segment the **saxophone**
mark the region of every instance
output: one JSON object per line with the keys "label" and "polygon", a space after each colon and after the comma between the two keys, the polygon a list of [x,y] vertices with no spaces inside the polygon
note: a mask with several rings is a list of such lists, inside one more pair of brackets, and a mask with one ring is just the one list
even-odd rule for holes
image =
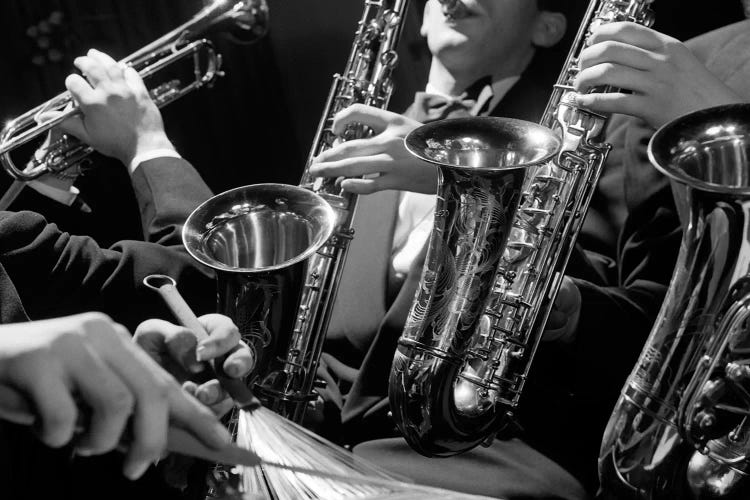
{"label": "saxophone", "polygon": [[[650,0],[591,0],[540,123],[560,137],[561,147],[552,161],[533,163],[524,183],[522,196],[504,245],[493,245],[500,253],[495,260],[494,277],[479,284],[471,280],[455,280],[453,276],[477,273],[483,265],[491,265],[492,258],[474,259],[471,269],[457,269],[432,260],[434,254],[428,254],[419,288],[393,361],[389,387],[392,412],[397,425],[411,446],[425,456],[448,456],[463,452],[489,440],[511,422],[546,322],[604,162],[611,147],[596,141],[606,122],[605,117],[577,106],[571,82],[577,73],[576,60],[592,29],[602,23],[629,21],[650,25],[653,19]],[[475,130],[456,129],[463,141],[445,138],[442,127],[453,128],[449,123],[441,122],[429,127],[430,132],[461,150],[461,142],[467,142]],[[441,206],[436,209],[436,222],[430,245],[454,246],[442,225]],[[502,157],[508,154],[508,148],[486,151],[482,154]],[[473,248],[489,249],[492,241],[482,239]],[[465,167],[473,163],[473,155],[459,155]],[[417,149],[417,156],[429,162],[430,157]],[[489,119],[476,117],[472,122],[481,123]],[[440,200],[440,204],[457,202],[453,200]],[[491,191],[483,195],[488,198],[496,195]],[[520,136],[514,144],[524,143]]]}
{"label": "saxophone", "polygon": [[352,223],[357,197],[341,190],[334,180],[312,177],[308,171],[313,158],[340,142],[373,135],[368,127],[353,123],[339,137],[332,132],[332,122],[338,112],[356,103],[386,108],[392,91],[392,73],[397,61],[396,50],[408,0],[365,0],[364,10],[344,72],[335,76],[302,178],[300,186],[263,185],[238,188],[216,196],[197,209],[186,222],[183,240],[188,251],[201,262],[215,269],[219,278],[219,310],[233,319],[256,357],[256,366],[250,380],[263,404],[290,420],[300,422],[309,403],[317,399],[314,389],[316,372],[349,242],[353,236]]}
{"label": "saxophone", "polygon": [[750,486],[744,479],[750,471],[750,328],[750,263],[748,257],[750,214],[750,104],[722,106],[689,114],[662,127],[650,140],[649,155],[653,165],[671,180],[684,230],[679,256],[666,298],[640,357],[622,391],[604,435],[599,462],[602,493],[608,498],[748,498]]}

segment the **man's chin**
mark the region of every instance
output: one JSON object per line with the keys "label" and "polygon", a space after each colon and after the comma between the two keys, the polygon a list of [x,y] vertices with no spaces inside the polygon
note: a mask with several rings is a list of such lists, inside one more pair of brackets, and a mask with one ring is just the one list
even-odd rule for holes
{"label": "man's chin", "polygon": [[442,59],[460,57],[471,57],[477,46],[473,38],[463,33],[456,31],[442,34],[438,39],[429,39],[429,45],[431,53],[437,58]]}

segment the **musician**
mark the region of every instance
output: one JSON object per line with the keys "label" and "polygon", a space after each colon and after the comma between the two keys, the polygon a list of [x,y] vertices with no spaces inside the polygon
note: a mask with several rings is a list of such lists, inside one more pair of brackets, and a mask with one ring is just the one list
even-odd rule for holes
{"label": "musician", "polygon": [[[66,234],[37,214],[29,212],[0,212],[0,324],[18,323],[93,311],[103,312],[130,331],[149,318],[169,318],[168,311],[141,280],[153,272],[172,276],[179,282],[188,302],[200,313],[214,309],[214,285],[211,273],[194,263],[181,246],[181,227],[189,212],[212,195],[192,166],[180,157],[165,135],[160,115],[135,71],[124,68],[102,53],[94,50],[74,62],[86,77],[71,75],[65,82],[83,114],[63,127],[101,152],[114,156],[129,168],[140,209],[145,241],[122,241],[107,249],[100,248],[92,239]],[[107,455],[100,460],[80,459],[70,462],[70,448],[55,452],[41,448],[28,429],[4,423],[0,428],[1,449],[10,456],[2,456],[3,492],[13,498],[65,497],[86,498],[131,498],[139,494],[138,485],[119,481],[120,455]],[[120,340],[112,339],[112,329],[122,331],[103,316],[82,316],[27,326],[14,325],[1,332],[10,336],[5,341],[37,333],[44,336],[27,345],[28,352],[42,351],[59,366],[58,374],[82,358],[103,360],[114,370],[135,355],[137,370],[119,374],[121,384],[158,377],[176,402],[185,401],[184,395],[177,398],[173,382],[164,382],[164,374]],[[175,331],[173,326],[148,322],[141,343],[153,354],[181,346],[190,350],[190,344],[182,344],[188,336]],[[212,351],[205,352],[205,360],[223,354],[236,346],[239,338],[223,324],[205,325],[218,334]],[[200,387],[188,386],[203,403],[224,405],[225,397],[214,382]],[[142,474],[143,465],[161,448],[158,440],[143,453],[129,459],[125,472],[132,477]],[[138,398],[137,417],[159,418],[163,430],[164,403],[150,405],[150,399]],[[231,376],[241,376],[250,369],[249,353],[244,349],[223,367]],[[85,448],[84,452],[100,452],[112,447],[116,432],[110,430]],[[69,437],[70,422],[69,413],[62,433],[43,434],[47,443],[60,445]],[[164,498],[177,494],[152,478],[148,486]],[[68,387],[87,400],[77,379],[70,378]],[[122,423],[122,418],[102,420],[114,428]],[[89,352],[83,354],[68,348],[83,344]],[[21,387],[22,391],[41,390],[47,385]],[[14,365],[12,353],[5,352],[2,359]],[[148,434],[135,430],[138,444]],[[21,379],[3,366],[4,373],[10,373],[16,384]],[[98,347],[91,347],[88,339],[96,339]],[[17,344],[16,353],[23,353],[23,344]],[[93,428],[88,435],[100,436]]]}
{"label": "musician", "polygon": [[[679,243],[680,229],[666,182],[654,184],[654,176],[642,178],[643,170],[651,170],[645,155],[643,136],[631,126],[624,139],[615,144],[619,150],[612,153],[626,171],[624,184],[627,216],[620,239],[620,260],[607,266],[586,267],[572,261],[569,272],[593,269],[605,272],[604,287],[591,277],[586,279],[566,277],[557,299],[556,336],[555,350],[544,345],[539,351],[568,361],[552,370],[537,358],[531,378],[564,381],[569,385],[575,404],[555,413],[550,423],[550,412],[560,407],[559,402],[540,397],[531,389],[532,379],[524,395],[522,410],[527,439],[572,471],[593,490],[596,483],[593,464],[603,428],[622,384],[633,365],[664,297]],[[708,72],[680,42],[645,28],[624,24],[604,25],[595,36],[593,46],[585,50],[582,58],[584,70],[576,83],[581,89],[605,82],[636,91],[601,98],[595,95],[582,97],[582,103],[601,106],[601,110],[641,113],[655,126],[697,108],[737,101],[736,86],[746,84],[746,52],[738,59],[732,55],[743,49],[746,22],[739,27],[729,28],[733,36],[707,36],[687,45],[708,65]],[[433,483],[456,480],[414,454],[404,451],[405,445],[375,441],[356,448],[363,455],[403,471],[407,468],[417,480]],[[386,377],[394,344],[378,337],[364,366],[373,369],[378,358],[384,359],[378,371],[374,369],[358,380],[346,404],[354,406],[355,397],[371,416],[384,390],[384,382],[378,382],[379,377]],[[414,125],[373,110],[373,120],[385,125],[377,129],[403,136]],[[513,457],[517,447],[511,442],[500,457]],[[400,168],[407,168],[407,155],[394,156]],[[572,454],[588,458],[584,463],[569,463]],[[430,183],[423,180],[406,185],[418,190]],[[715,76],[734,81],[734,91]],[[514,467],[504,464],[494,476]],[[488,451],[480,450],[478,456],[487,459]],[[413,173],[425,167],[413,163]],[[346,124],[347,117],[345,112],[338,127]],[[576,252],[579,257],[592,257],[589,253]],[[357,110],[357,119],[362,119],[362,110]]]}
{"label": "musician", "polygon": [[[421,121],[489,114],[539,121],[568,48],[559,42],[565,36],[569,17],[576,28],[575,2],[483,1],[462,2],[467,11],[450,19],[436,0],[426,2],[421,32],[426,38],[433,57],[425,92],[416,93],[415,102],[403,116],[356,105],[338,114],[333,129],[342,130],[343,123],[364,122],[382,134],[375,140],[349,141],[321,155],[312,170],[319,175],[344,176],[343,187],[351,192],[377,194],[360,198],[355,223],[357,234],[353,240],[335,306],[324,362],[340,379],[356,381],[343,406],[342,416],[352,443],[394,434],[392,421],[387,416],[386,384],[392,356],[421,273],[424,245],[431,230],[434,195],[380,190],[401,189],[413,182],[424,183],[415,191],[434,193],[437,178],[431,165],[414,175],[403,164],[416,165],[402,146],[403,136]],[[526,483],[520,490],[535,496],[557,495],[562,498],[579,498],[584,494],[575,480],[560,467],[522,443],[513,442],[516,468],[509,468],[485,481],[478,481],[454,460],[441,462],[453,472],[430,468],[432,475],[444,477],[441,486],[488,494],[512,493],[514,484]],[[343,365],[340,359],[354,360],[372,344],[358,377],[356,371]],[[334,343],[343,339],[354,347],[354,356]],[[378,172],[378,177],[362,179],[350,178]],[[478,460],[497,460],[494,451]]]}
{"label": "musician", "polygon": [[[572,11],[568,1],[545,1],[538,3],[525,1],[498,2],[484,1],[463,3],[467,6],[462,19],[447,19],[438,0],[429,0],[425,5],[421,33],[425,38],[433,56],[426,90],[416,94],[414,103],[405,113],[404,123],[463,116],[492,114],[534,120],[540,117],[566,48],[555,48],[566,33],[567,13]],[[392,308],[411,265],[429,235],[435,196],[397,191],[380,191],[398,187],[409,181],[398,178],[398,169],[392,169],[376,178],[343,180],[344,187],[353,192],[378,194],[360,198],[354,224],[358,232],[351,245],[328,334],[326,351],[336,358],[325,355],[323,360],[335,364],[337,376],[347,379],[352,371],[340,365],[339,360],[348,360],[350,365],[357,367],[385,317],[407,307],[411,299],[409,291],[403,293],[403,305]],[[361,158],[365,151],[360,151],[356,159],[343,159],[363,142],[351,141],[322,154],[313,168],[319,175],[328,175],[327,168],[336,168],[336,175],[355,177],[392,164],[385,158],[375,157]],[[351,112],[349,121],[366,118],[356,113],[362,106],[352,106],[339,117],[339,122]],[[427,192],[434,191],[435,178],[427,176]],[[400,138],[398,133],[380,135],[383,141],[392,136]],[[353,310],[361,311],[355,316],[348,313]],[[398,127],[399,122],[394,122],[389,126]],[[405,310],[397,315],[405,318]]]}

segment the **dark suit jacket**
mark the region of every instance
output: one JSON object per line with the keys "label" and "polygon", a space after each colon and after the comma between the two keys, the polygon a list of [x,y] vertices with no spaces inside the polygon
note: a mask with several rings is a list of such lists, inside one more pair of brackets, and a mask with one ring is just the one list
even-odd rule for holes
{"label": "dark suit jacket", "polygon": [[[70,235],[47,223],[42,216],[31,212],[0,212],[0,321],[6,323],[56,317],[88,311],[102,311],[132,330],[139,322],[152,317],[172,318],[159,299],[142,285],[142,278],[153,273],[167,274],[178,280],[187,299],[199,314],[215,310],[215,287],[211,273],[195,264],[181,245],[181,225],[192,210],[212,194],[194,169],[185,160],[162,158],[143,163],[136,171],[132,179],[141,211],[144,235],[148,241],[122,241],[107,249],[101,248],[90,238]],[[168,499],[170,494],[160,482],[147,480],[131,483],[121,476],[121,457],[115,453],[102,457],[70,461],[70,449],[50,450],[38,443],[26,428],[0,423],[0,474],[3,480],[3,498],[136,498],[151,498],[160,495]]]}

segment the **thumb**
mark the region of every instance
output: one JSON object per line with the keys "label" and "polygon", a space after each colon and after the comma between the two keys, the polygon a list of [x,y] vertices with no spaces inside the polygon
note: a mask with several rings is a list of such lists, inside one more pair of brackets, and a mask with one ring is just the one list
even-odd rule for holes
{"label": "thumb", "polygon": [[386,129],[391,121],[399,116],[393,113],[377,108],[360,104],[354,104],[335,114],[332,127],[333,131],[336,135],[341,135],[348,126],[354,123],[364,124],[373,130],[375,134],[379,134]]}
{"label": "thumb", "polygon": [[[88,144],[90,143],[90,139],[80,115],[76,114],[65,120],[52,130],[58,133],[60,132],[69,134]],[[64,113],[63,111],[45,111],[35,117],[38,123],[42,123],[50,121],[58,117]]]}

